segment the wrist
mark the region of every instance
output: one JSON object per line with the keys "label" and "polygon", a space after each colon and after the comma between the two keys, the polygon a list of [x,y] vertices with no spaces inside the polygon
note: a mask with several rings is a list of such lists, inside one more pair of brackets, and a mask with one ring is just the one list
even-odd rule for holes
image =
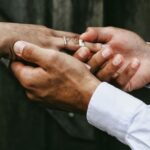
{"label": "wrist", "polygon": [[90,101],[92,96],[94,93],[96,89],[101,82],[102,81],[99,81],[96,77],[92,75],[92,78],[87,79],[87,81],[85,81],[85,83],[83,87],[84,87],[83,94],[84,92],[84,96],[82,97],[84,97],[82,103],[82,110],[86,112]]}

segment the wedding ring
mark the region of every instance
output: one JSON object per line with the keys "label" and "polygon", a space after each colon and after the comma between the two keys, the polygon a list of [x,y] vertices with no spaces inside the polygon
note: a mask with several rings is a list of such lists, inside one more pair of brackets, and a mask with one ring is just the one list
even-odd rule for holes
{"label": "wedding ring", "polygon": [[79,39],[79,46],[81,47],[85,47],[85,42],[81,39]]}
{"label": "wedding ring", "polygon": [[79,45],[81,47],[85,47],[85,43],[82,39],[74,38],[69,38],[65,36],[63,36],[63,41],[65,46],[67,46],[68,42],[70,41],[76,45]]}
{"label": "wedding ring", "polygon": [[66,46],[67,44],[67,40],[66,36],[63,36],[64,45]]}

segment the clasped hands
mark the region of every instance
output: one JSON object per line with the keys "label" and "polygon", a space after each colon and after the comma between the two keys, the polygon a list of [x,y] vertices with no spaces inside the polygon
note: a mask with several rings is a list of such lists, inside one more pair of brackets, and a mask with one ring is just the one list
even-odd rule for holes
{"label": "clasped hands", "polygon": [[[68,110],[73,109],[82,111],[86,111],[91,97],[95,90],[98,85],[103,81],[108,81],[106,82],[115,81],[123,90],[130,91],[141,87],[150,82],[149,76],[150,77],[148,68],[149,64],[148,58],[150,54],[149,51],[149,46],[139,36],[132,32],[116,28],[110,27],[104,28],[90,28],[84,33],[79,37],[85,41],[85,47],[80,47],[72,42],[68,42],[67,46],[57,46],[57,51],[55,46],[46,49],[33,44],[22,41],[16,42],[13,50],[17,57],[25,61],[36,65],[27,65],[21,61],[14,61],[11,65],[12,70],[14,74],[24,88],[29,99],[49,104],[60,109],[64,109]],[[58,51],[58,49],[63,49],[64,48],[73,51],[73,56],[67,54],[63,52]],[[60,40],[65,33],[66,32],[59,32],[61,33],[58,40],[56,39],[55,43],[58,45],[62,45],[62,41]],[[69,35],[70,38],[79,36],[71,33]],[[90,70],[86,67],[85,63],[90,66]],[[147,71],[145,74],[145,69]]]}

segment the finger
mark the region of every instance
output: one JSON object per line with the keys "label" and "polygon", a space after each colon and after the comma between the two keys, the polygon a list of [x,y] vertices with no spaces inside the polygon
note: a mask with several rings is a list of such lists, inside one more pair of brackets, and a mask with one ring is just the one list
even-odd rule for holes
{"label": "finger", "polygon": [[80,49],[76,51],[76,52],[73,56],[83,62],[85,62],[89,60],[91,58],[92,54],[90,50],[86,47],[81,47]]}
{"label": "finger", "polygon": [[[26,92],[25,92],[28,99],[34,102],[35,100],[35,102],[39,101],[40,102],[41,101],[41,97],[39,96],[38,95],[34,90],[28,90],[27,88]],[[42,99],[42,101],[43,101],[43,100]]]}
{"label": "finger", "polygon": [[38,98],[34,95],[32,91],[28,90],[27,89],[26,94],[27,98],[33,101],[35,100],[38,101]]}
{"label": "finger", "polygon": [[34,68],[29,66],[25,66],[23,63],[19,62],[14,62],[11,64],[11,68],[15,76],[24,88],[25,87],[27,86],[27,81],[30,81],[31,80],[31,76]]}
{"label": "finger", "polygon": [[110,58],[111,58],[113,53],[111,48],[108,46],[104,46],[102,50],[103,51],[100,51],[93,55],[91,59],[88,61],[88,65],[92,66],[91,67],[91,72],[94,73],[97,69],[101,68],[99,67],[101,66]]}
{"label": "finger", "polygon": [[112,27],[92,27],[88,28],[86,32],[81,35],[80,38],[86,41],[91,42],[102,42],[106,43],[107,42],[111,39],[112,35],[113,29]]}
{"label": "finger", "polygon": [[79,38],[77,37],[78,38],[74,37],[51,37],[52,48],[59,50],[66,49],[70,51],[75,51],[79,49],[80,48],[79,43]]}
{"label": "finger", "polygon": [[21,58],[22,59],[28,62],[36,64],[42,67],[43,68],[45,68],[45,65],[49,62],[50,58],[52,58],[56,56],[55,54],[59,52],[53,51],[55,50],[50,50],[50,51],[46,49],[41,48],[33,44],[22,41],[19,41],[14,44],[14,50],[15,54]]}
{"label": "finger", "polygon": [[[75,33],[68,32],[62,31],[53,31],[53,35],[57,37],[55,37],[56,39],[56,41],[60,42],[58,43],[62,43],[61,40],[62,42],[62,38],[63,40],[63,44],[60,44],[59,47],[63,48],[76,50],[76,49],[80,48],[79,43],[80,35]],[[101,44],[99,43],[95,44],[87,42],[83,43],[85,44],[85,47],[87,47],[93,51],[96,52],[101,48]],[[64,45],[64,41],[63,37],[66,37],[68,41],[66,46]]]}
{"label": "finger", "polygon": [[100,43],[96,43],[84,42],[85,43],[85,47],[89,48],[91,52],[94,52],[95,53],[101,50],[102,48],[102,44]]}
{"label": "finger", "polygon": [[[53,41],[53,45],[55,45],[55,47],[57,50],[64,49],[72,50],[74,51],[80,48],[79,43],[78,45],[79,38],[79,34],[68,32],[62,31],[58,31],[54,30],[53,33],[53,35],[56,37],[51,37],[52,41]],[[65,40],[64,42],[65,38],[67,40],[67,44],[65,44]]]}
{"label": "finger", "polygon": [[[70,51],[75,51],[82,47],[79,43],[79,38],[77,37],[78,38],[74,37],[76,38],[70,37],[66,37],[67,36],[63,37],[51,37],[51,39],[49,39],[53,42],[51,42],[52,44],[52,48],[59,50],[62,49],[66,49]],[[102,46],[102,44],[100,43],[94,43],[84,42],[83,40],[84,45],[83,47],[85,47],[89,48],[92,52],[96,52],[100,50]]]}
{"label": "finger", "polygon": [[132,61],[125,69],[119,76],[117,79],[117,82],[121,88],[122,87],[124,90],[128,91],[129,89],[128,90],[126,85],[130,82],[130,81],[137,71],[140,65],[140,61],[138,59],[134,58]]}
{"label": "finger", "polygon": [[[19,62],[14,62],[11,64],[11,68],[15,76],[24,88],[29,89],[27,90],[32,90],[37,87],[39,88],[39,85],[41,89],[42,85],[46,85],[46,81],[44,79],[47,77],[47,73],[41,68],[40,67],[36,68],[29,66],[27,66]],[[43,78],[44,76],[45,78]]]}
{"label": "finger", "polygon": [[101,70],[98,72],[96,76],[102,81],[107,81],[107,82],[111,80],[113,75],[114,75],[115,71],[116,73],[118,69],[122,66],[123,62],[124,59],[123,59],[122,55],[118,54],[116,55],[115,55],[113,59],[107,63],[105,67]]}

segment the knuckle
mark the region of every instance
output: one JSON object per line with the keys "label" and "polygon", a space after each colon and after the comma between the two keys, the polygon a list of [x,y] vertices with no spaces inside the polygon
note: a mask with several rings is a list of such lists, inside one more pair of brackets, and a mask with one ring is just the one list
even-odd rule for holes
{"label": "knuckle", "polygon": [[43,25],[39,25],[39,30],[40,30],[44,33],[46,34],[50,32],[52,30]]}
{"label": "knuckle", "polygon": [[79,49],[76,53],[77,56],[82,59],[87,59],[88,58],[90,54],[90,50],[89,49],[85,47],[86,48],[83,47]]}
{"label": "knuckle", "polygon": [[56,51],[52,50],[50,50],[49,56],[47,58],[46,64],[45,64],[47,68],[51,68],[52,63],[54,65],[58,60],[58,53]]}
{"label": "knuckle", "polygon": [[98,43],[96,43],[95,46],[96,50],[98,50],[98,51],[102,49],[102,44]]}
{"label": "knuckle", "polygon": [[58,56],[58,53],[56,52],[57,51],[51,50],[49,54],[50,55],[49,58],[50,63],[52,60],[52,62],[56,60],[57,60]]}
{"label": "knuckle", "polygon": [[51,47],[51,46],[53,43],[51,39],[51,37],[48,37],[45,35],[39,37],[40,44],[43,48],[47,48]]}
{"label": "knuckle", "polygon": [[58,52],[54,50],[51,50],[50,55],[53,57],[57,57],[58,56]]}
{"label": "knuckle", "polygon": [[50,39],[53,35],[54,34],[54,30],[48,28],[44,26],[39,26],[39,32],[40,30],[38,37],[39,42],[41,46],[47,48],[45,47],[50,47],[52,43]]}
{"label": "knuckle", "polygon": [[47,37],[49,37],[53,35],[54,34],[54,30],[46,27],[47,26],[41,26],[40,29],[43,34]]}
{"label": "knuckle", "polygon": [[32,81],[31,77],[30,77],[26,74],[23,75],[27,77],[22,81],[23,88],[24,87],[27,89],[32,89],[36,86],[35,85]]}
{"label": "knuckle", "polygon": [[97,52],[101,50],[102,46],[100,43],[94,43],[96,44],[91,44],[92,48],[93,51],[94,49],[94,52]]}

